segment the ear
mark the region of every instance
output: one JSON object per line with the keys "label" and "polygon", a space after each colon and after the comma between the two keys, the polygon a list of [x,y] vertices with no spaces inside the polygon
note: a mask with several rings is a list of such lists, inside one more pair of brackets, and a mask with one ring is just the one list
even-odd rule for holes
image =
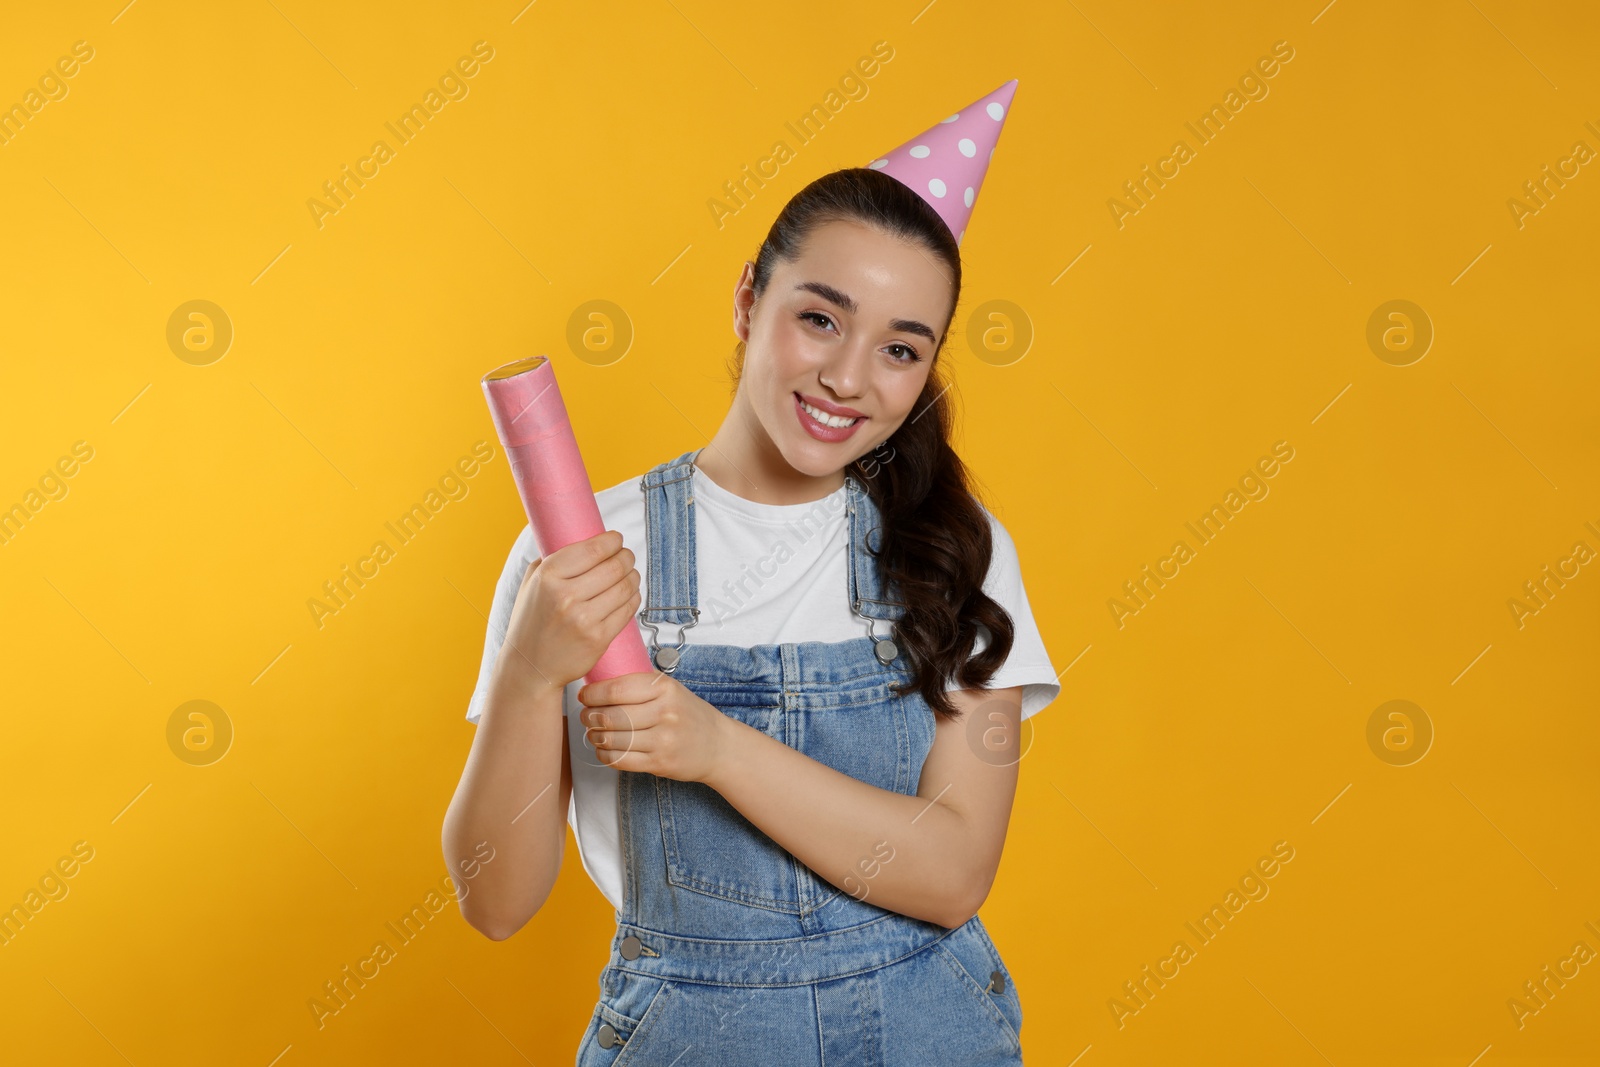
{"label": "ear", "polygon": [[752,285],[754,270],[753,262],[746,261],[736,284],[734,295],[733,322],[734,332],[741,341],[748,342],[750,313],[756,298]]}

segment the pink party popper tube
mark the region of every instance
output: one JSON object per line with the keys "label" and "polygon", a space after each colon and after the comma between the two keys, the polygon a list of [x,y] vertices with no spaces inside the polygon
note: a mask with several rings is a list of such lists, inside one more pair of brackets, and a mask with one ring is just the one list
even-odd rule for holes
{"label": "pink party popper tube", "polygon": [[[605,529],[551,363],[547,356],[537,356],[502,365],[483,377],[482,385],[499,438],[509,458],[512,476],[543,557],[566,545],[600,534]],[[631,673],[654,671],[635,622],[622,628],[585,678],[592,682]]]}

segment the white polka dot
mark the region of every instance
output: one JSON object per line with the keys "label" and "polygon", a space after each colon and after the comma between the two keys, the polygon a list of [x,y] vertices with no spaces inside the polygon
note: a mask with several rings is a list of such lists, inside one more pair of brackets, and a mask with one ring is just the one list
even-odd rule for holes
{"label": "white polka dot", "polygon": [[993,119],[997,121],[1001,120],[1004,114],[1004,108],[999,102],[991,102],[986,109],[988,115]]}
{"label": "white polka dot", "polygon": [[944,197],[946,192],[946,187],[944,182],[938,178],[933,178],[928,182],[928,187],[933,196],[940,198]]}
{"label": "white polka dot", "polygon": [[964,194],[964,202],[967,207],[971,207],[974,201],[975,195],[975,191],[973,187],[966,187]]}
{"label": "white polka dot", "polygon": [[946,124],[957,121],[960,117],[960,113],[958,112],[942,120],[941,119],[941,124]]}
{"label": "white polka dot", "polygon": [[963,155],[969,158],[974,157],[976,150],[976,145],[971,139],[963,138],[958,143],[958,148]]}
{"label": "white polka dot", "polygon": [[909,153],[912,158],[920,159],[925,158],[930,154],[930,149],[925,145],[918,144],[909,148]]}
{"label": "white polka dot", "polygon": [[960,245],[961,241],[964,236],[964,228],[958,235],[957,240],[958,246]]}
{"label": "white polka dot", "polygon": [[888,164],[888,160],[880,158],[870,163],[869,168],[874,170],[885,168]]}

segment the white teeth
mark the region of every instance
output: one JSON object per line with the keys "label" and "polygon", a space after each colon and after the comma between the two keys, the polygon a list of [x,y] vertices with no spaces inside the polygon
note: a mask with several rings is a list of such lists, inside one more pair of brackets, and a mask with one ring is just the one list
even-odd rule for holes
{"label": "white teeth", "polygon": [[857,417],[842,417],[829,414],[801,400],[800,404],[804,410],[823,425],[833,428],[845,428],[857,421]]}

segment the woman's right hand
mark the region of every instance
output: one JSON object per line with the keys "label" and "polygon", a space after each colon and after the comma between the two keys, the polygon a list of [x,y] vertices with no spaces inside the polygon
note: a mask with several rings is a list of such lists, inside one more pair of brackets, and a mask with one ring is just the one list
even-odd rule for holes
{"label": "woman's right hand", "polygon": [[597,535],[562,547],[546,557],[536,558],[524,572],[495,669],[518,672],[529,684],[559,689],[588,673],[639,608],[641,577],[619,531],[607,530]]}

